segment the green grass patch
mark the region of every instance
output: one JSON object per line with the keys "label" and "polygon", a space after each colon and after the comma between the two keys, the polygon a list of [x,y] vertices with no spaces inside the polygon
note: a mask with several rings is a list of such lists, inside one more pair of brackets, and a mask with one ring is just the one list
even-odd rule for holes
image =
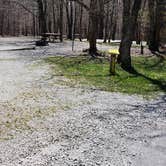
{"label": "green grass patch", "polygon": [[[166,82],[166,61],[155,57],[133,57],[133,64],[135,68],[139,74],[137,75],[130,74],[122,69],[119,65],[116,65],[116,76],[109,76],[109,64],[108,60],[104,60],[101,62],[98,60],[92,60],[88,57],[82,56],[77,57],[50,57],[45,59],[46,63],[52,64],[54,73],[62,75],[70,79],[85,85],[94,86],[102,90],[114,92],[119,92],[133,94],[137,94],[145,96],[152,96],[161,92],[165,92]],[[58,66],[59,70],[56,70]]]}

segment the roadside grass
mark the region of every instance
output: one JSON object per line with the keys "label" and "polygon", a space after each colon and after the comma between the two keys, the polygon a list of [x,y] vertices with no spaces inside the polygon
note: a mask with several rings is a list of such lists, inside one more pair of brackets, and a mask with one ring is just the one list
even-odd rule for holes
{"label": "roadside grass", "polygon": [[[154,96],[161,92],[166,92],[166,60],[155,57],[132,57],[133,64],[138,73],[137,75],[130,74],[122,69],[119,65],[116,65],[116,76],[109,76],[109,62],[105,59],[101,62],[98,60],[92,60],[88,57],[82,56],[77,57],[49,57],[45,59],[45,63],[46,62],[52,65],[54,74],[59,74],[64,76],[76,82],[83,85],[94,86],[99,89],[106,91],[117,92],[142,95],[146,97]],[[58,66],[59,70],[56,70]]]}

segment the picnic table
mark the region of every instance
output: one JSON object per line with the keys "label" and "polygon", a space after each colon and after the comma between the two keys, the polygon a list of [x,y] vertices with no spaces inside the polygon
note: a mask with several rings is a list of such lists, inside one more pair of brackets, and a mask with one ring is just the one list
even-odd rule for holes
{"label": "picnic table", "polygon": [[42,40],[43,38],[46,42],[48,40],[50,42],[55,42],[56,39],[59,39],[60,41],[60,33],[44,33],[40,36],[42,36]]}
{"label": "picnic table", "polygon": [[[41,33],[42,39],[43,40],[51,42],[55,42],[55,40],[59,39],[60,41],[60,38],[61,34],[59,33],[43,33],[42,35]],[[77,38],[81,41],[81,37],[80,34],[74,34],[74,39]],[[63,35],[63,38],[67,37],[65,36],[67,35]]]}

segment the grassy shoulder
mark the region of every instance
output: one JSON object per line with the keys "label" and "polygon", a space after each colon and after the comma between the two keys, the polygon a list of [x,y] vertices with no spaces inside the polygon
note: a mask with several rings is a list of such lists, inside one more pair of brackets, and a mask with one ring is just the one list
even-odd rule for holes
{"label": "grassy shoulder", "polygon": [[[131,94],[137,94],[145,96],[152,96],[160,92],[165,92],[166,88],[166,60],[163,60],[156,57],[133,57],[133,64],[139,74],[135,75],[130,74],[121,69],[120,65],[116,65],[116,76],[109,76],[109,64],[108,60],[104,60],[101,62],[98,60],[92,60],[88,57],[82,56],[77,57],[50,57],[45,59],[45,61],[53,66],[53,71],[55,74],[59,74],[85,85],[94,86],[102,90],[114,92],[119,92]],[[56,70],[58,66],[59,70]]]}

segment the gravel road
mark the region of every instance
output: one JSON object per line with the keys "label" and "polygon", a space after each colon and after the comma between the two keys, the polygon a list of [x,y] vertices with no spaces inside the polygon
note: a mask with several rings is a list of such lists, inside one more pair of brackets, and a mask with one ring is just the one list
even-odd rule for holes
{"label": "gravel road", "polygon": [[[71,87],[67,79],[62,76],[51,77],[51,71],[50,66],[41,62],[43,57],[53,55],[73,55],[71,48],[71,42],[67,41],[63,44],[57,43],[44,48],[37,48],[36,50],[12,51],[6,51],[17,47],[18,45],[24,47],[28,45],[33,46],[32,38],[1,38],[0,41],[0,127],[0,166],[166,166],[166,95],[162,94],[156,99],[150,100],[146,100],[139,96],[99,91],[92,87]],[[87,43],[82,43],[76,42],[77,48],[74,53],[76,55],[80,53],[82,49],[87,47]],[[105,50],[110,47],[99,44],[100,49]]]}

